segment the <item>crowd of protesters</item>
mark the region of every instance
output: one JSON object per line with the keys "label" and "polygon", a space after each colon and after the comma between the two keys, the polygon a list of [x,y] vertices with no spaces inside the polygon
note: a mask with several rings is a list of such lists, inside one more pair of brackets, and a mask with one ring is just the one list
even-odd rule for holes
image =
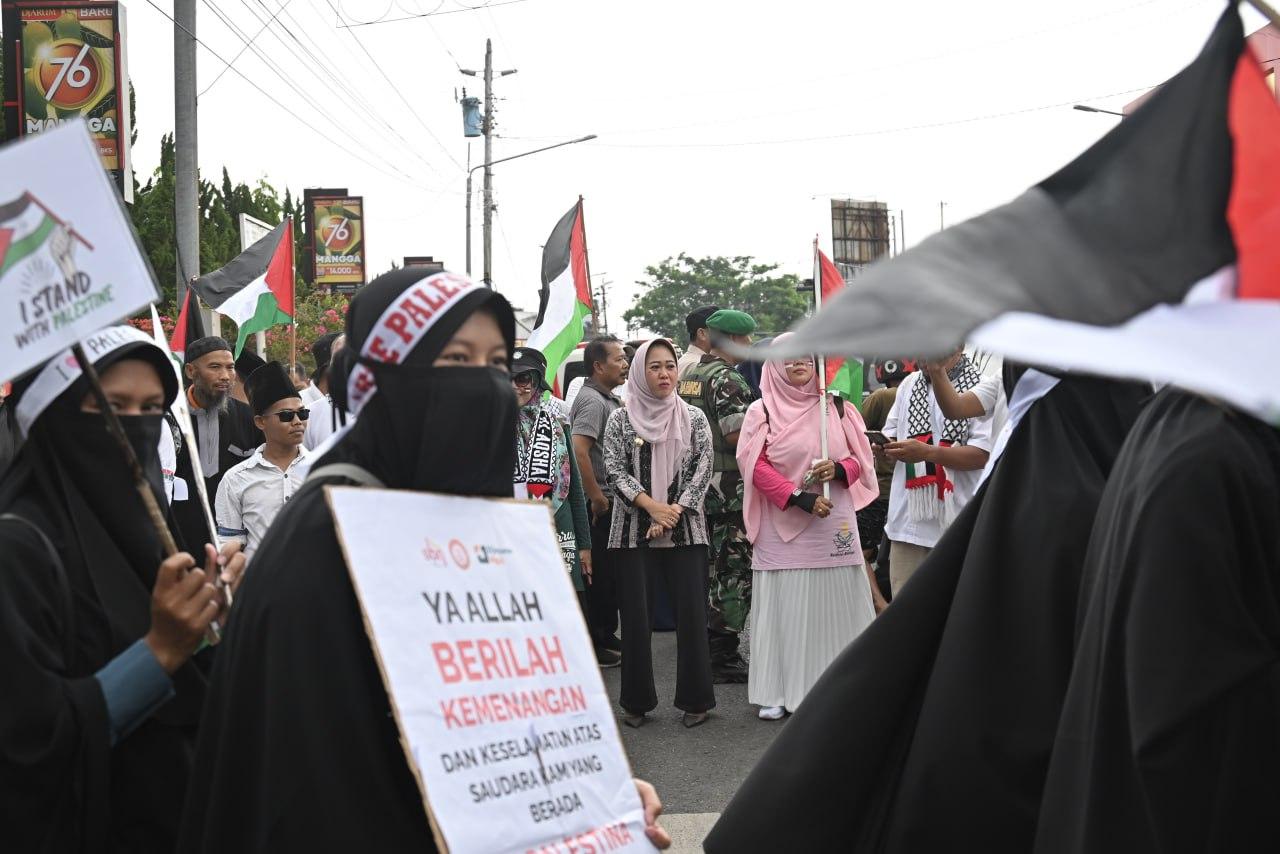
{"label": "crowd of protesters", "polygon": [[[113,449],[85,380],[45,369],[20,380],[3,407],[7,451],[0,498],[4,610],[0,632],[16,690],[0,721],[0,774],[23,793],[3,806],[25,847],[67,851],[104,838],[117,850],[160,850],[180,838],[182,850],[233,850],[273,826],[295,841],[359,840],[361,807],[378,802],[384,842],[430,850],[430,834],[380,698],[356,715],[336,699],[357,689],[385,698],[316,483],[342,483],[545,500],[552,508],[560,550],[601,668],[620,666],[622,722],[640,728],[657,706],[650,632],[665,623],[677,636],[675,705],[689,729],[713,719],[715,683],[744,682],[762,720],[778,720],[796,709],[825,667],[884,607],[869,554],[893,556],[895,591],[974,487],[992,436],[987,385],[962,355],[910,375],[879,428],[898,442],[867,430],[856,402],[822,396],[814,357],[765,364],[748,383],[738,360],[757,328],[745,311],[708,306],[689,314],[685,342],[656,338],[631,347],[609,336],[594,337],[582,348],[587,374],[567,405],[542,352],[514,343],[510,308],[501,297],[467,282],[468,295],[395,372],[372,368],[383,391],[362,411],[349,403],[346,386],[353,364],[378,364],[361,348],[380,309],[422,276],[399,271],[370,284],[353,303],[346,332],[317,341],[313,368],[267,362],[215,335],[190,342],[183,355],[185,388],[179,388],[162,349],[127,327],[111,328],[97,368],[183,552],[166,560],[133,483]],[[289,803],[269,804],[251,795],[327,752],[325,773],[313,773]],[[184,444],[169,411],[180,394],[192,416],[194,441]],[[232,618],[240,625],[218,649],[199,651],[206,633]],[[320,743],[339,728],[363,747],[336,756]],[[931,502],[913,500],[921,477],[951,478]],[[321,664],[297,656],[321,635],[332,652]],[[365,781],[356,799],[332,787],[337,779]],[[313,829],[305,816],[346,799]],[[876,479],[892,473],[887,509]],[[750,650],[739,640],[751,625]]]}

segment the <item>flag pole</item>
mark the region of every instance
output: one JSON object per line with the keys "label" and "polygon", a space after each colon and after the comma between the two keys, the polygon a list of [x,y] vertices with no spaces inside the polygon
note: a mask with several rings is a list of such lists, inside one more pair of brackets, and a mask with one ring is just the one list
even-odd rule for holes
{"label": "flag pole", "polygon": [[[828,402],[826,390],[826,362],[825,355],[818,355],[816,362],[818,388],[820,396],[820,447],[821,455],[824,460],[828,458]],[[813,246],[814,274],[814,294],[815,314],[822,308],[822,273],[820,260],[818,237],[814,237]],[[830,481],[822,483],[824,498],[830,499]]]}
{"label": "flag pole", "polygon": [[129,442],[118,416],[107,399],[99,375],[80,344],[76,341],[71,348],[74,356],[88,382],[96,403],[105,420],[108,431],[116,442],[130,471],[134,485],[142,500],[155,531],[159,537],[165,556],[169,557],[177,554],[177,546],[161,511],[132,446]]}
{"label": "flag pole", "polygon": [[586,235],[585,220],[585,213],[582,194],[578,201],[578,215],[582,222],[583,242],[583,252],[586,269],[588,292],[590,299],[592,318],[592,324],[596,335],[601,334],[600,320],[597,311],[596,302],[592,288],[588,247]]}
{"label": "flag pole", "polygon": [[[199,454],[193,451],[197,448],[191,417],[184,396],[180,391],[169,411],[177,425],[181,440],[185,447],[192,450],[189,456],[194,489],[199,501],[211,543],[217,543],[217,531]],[[178,376],[178,388],[182,389],[181,369],[162,332],[154,335],[156,345],[166,352]],[[205,639],[212,646],[221,640],[221,624],[216,619],[210,626]],[[232,592],[219,577],[212,582],[226,596],[226,604],[229,608],[232,603]],[[151,309],[153,324],[153,332],[161,328],[158,313],[153,303]],[[194,292],[188,289],[188,297]]]}
{"label": "flag pole", "polygon": [[293,224],[291,217],[286,217],[289,224],[289,240],[291,265],[290,270],[290,279],[291,303],[292,311],[290,329],[290,350],[289,371],[292,376],[294,366],[297,362],[297,341],[296,332],[297,328],[296,315],[298,310],[296,288],[296,261],[293,250],[294,244]]}

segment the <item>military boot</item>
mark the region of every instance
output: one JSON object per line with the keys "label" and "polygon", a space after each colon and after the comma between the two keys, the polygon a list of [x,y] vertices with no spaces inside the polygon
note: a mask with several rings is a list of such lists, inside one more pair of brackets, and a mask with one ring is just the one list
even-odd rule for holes
{"label": "military boot", "polygon": [[736,633],[722,632],[709,632],[712,677],[715,684],[740,684],[748,681],[748,668],[739,651],[739,637]]}

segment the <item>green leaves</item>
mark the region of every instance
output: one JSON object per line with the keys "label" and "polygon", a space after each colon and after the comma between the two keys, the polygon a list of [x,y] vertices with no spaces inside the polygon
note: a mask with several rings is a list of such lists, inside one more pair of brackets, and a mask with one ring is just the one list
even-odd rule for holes
{"label": "green leaves", "polygon": [[809,301],[795,291],[800,279],[792,274],[776,275],[777,265],[756,263],[751,256],[693,258],[683,253],[646,269],[646,278],[636,283],[645,290],[623,316],[625,321],[685,344],[687,340],[684,317],[699,306],[711,305],[742,310],[752,315],[757,323],[756,337],[776,335],[786,330],[806,312]]}
{"label": "green leaves", "polygon": [[[225,168],[218,183],[201,180],[199,190],[200,218],[200,245],[199,270],[179,271],[174,220],[175,159],[173,139],[169,134],[162,139],[160,166],[147,182],[135,190],[135,202],[130,209],[132,220],[159,280],[166,304],[175,302],[177,278],[212,271],[223,266],[240,253],[239,215],[243,213],[269,223],[279,222],[287,214],[295,217],[295,240],[300,233],[299,211],[285,209],[272,185],[262,178],[253,184],[233,183]],[[307,293],[300,280],[295,280],[295,293],[300,301]]]}

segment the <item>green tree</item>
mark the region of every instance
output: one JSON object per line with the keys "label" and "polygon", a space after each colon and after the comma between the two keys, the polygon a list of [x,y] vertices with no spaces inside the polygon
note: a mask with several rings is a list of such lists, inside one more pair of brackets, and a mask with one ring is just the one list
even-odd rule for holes
{"label": "green tree", "polygon": [[757,264],[751,256],[694,258],[682,253],[675,258],[668,258],[658,265],[646,267],[646,278],[636,282],[643,290],[623,316],[627,324],[645,328],[683,344],[688,343],[684,320],[687,314],[700,306],[712,305],[743,310],[752,315],[757,323],[757,336],[775,335],[784,331],[805,314],[809,302],[795,291],[800,279],[790,274],[776,274],[779,265]]}

